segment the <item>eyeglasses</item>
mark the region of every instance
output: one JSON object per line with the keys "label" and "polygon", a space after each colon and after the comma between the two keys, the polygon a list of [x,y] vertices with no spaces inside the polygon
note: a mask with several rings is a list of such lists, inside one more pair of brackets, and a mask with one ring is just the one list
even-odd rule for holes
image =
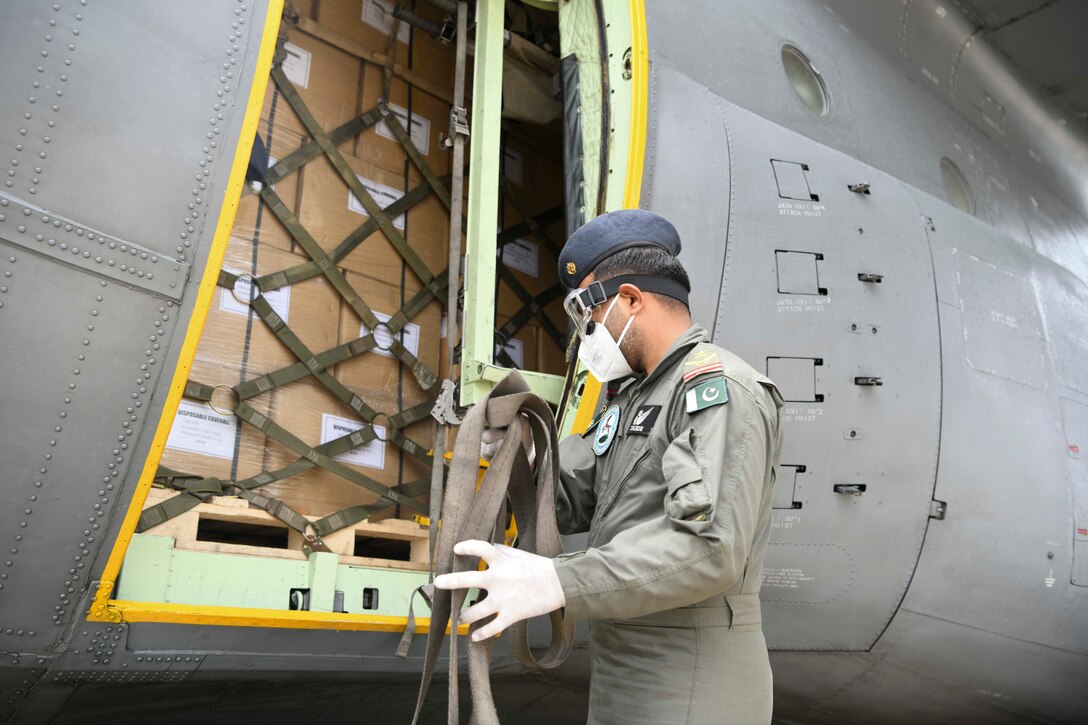
{"label": "eyeglasses", "polygon": [[601,282],[595,282],[585,288],[575,289],[568,294],[564,300],[563,306],[566,313],[573,322],[576,334],[583,339],[592,333],[595,324],[592,319],[593,310],[607,300],[608,296]]}

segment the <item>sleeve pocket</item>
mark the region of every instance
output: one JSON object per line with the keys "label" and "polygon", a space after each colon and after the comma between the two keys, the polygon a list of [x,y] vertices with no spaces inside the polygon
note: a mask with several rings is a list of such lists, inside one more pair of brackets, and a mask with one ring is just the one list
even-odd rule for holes
{"label": "sleeve pocket", "polygon": [[697,453],[695,434],[693,429],[689,428],[670,444],[662,459],[662,470],[667,486],[667,494],[665,500],[665,512],[673,521],[694,522],[709,522],[713,519],[714,508],[708,485],[704,477]]}

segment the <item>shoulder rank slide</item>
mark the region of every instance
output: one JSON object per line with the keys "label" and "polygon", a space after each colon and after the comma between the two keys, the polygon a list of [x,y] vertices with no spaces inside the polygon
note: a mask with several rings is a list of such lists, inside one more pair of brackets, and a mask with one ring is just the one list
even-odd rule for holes
{"label": "shoulder rank slide", "polygon": [[682,382],[687,383],[701,376],[716,373],[720,374],[724,371],[721,361],[716,351],[711,348],[699,348],[689,355],[684,362]]}
{"label": "shoulder rank slide", "polygon": [[726,381],[723,375],[695,385],[685,393],[686,404],[685,408],[687,413],[693,413],[710,407],[727,403],[729,398]]}

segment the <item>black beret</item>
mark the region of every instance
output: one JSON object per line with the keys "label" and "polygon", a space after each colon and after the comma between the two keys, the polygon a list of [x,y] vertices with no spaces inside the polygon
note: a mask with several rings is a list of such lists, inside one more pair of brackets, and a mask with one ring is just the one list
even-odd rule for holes
{"label": "black beret", "polygon": [[637,209],[625,209],[606,213],[593,219],[574,232],[561,251],[558,263],[559,278],[566,288],[576,288],[584,277],[595,269],[601,261],[623,249],[641,246],[657,246],[675,257],[681,250],[681,241],[673,224],[663,217],[653,212]]}

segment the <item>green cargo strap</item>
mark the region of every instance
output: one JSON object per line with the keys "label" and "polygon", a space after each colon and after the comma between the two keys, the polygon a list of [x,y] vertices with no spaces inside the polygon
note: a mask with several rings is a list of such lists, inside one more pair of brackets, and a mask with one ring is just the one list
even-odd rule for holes
{"label": "green cargo strap", "polygon": [[[501,184],[500,190],[504,198],[511,203],[518,215],[522,217],[523,223],[530,232],[539,238],[549,250],[557,261],[560,254],[561,248],[550,236],[546,231],[545,227],[564,216],[563,208],[559,206],[535,216],[529,214],[520,202],[509,181],[504,180]],[[526,233],[520,231],[518,235]]]}
{"label": "green cargo strap", "polygon": [[[323,274],[322,270],[314,261],[308,261],[287,269],[262,276],[261,290],[267,292]],[[335,262],[340,262],[360,244],[378,230],[377,222],[373,218],[369,218],[354,230],[336,247],[327,255]],[[412,189],[399,199],[387,206],[384,210],[388,216],[395,218],[405,213],[431,194],[431,190],[425,182]]]}
{"label": "green cargo strap", "polygon": [[[529,303],[520,309],[500,328],[496,330],[495,337],[500,362],[507,367],[514,367],[513,362],[505,352],[504,347],[506,341],[513,337],[528,321],[532,316],[542,310],[545,305],[562,296],[564,292],[561,285],[557,284],[535,297],[531,299]],[[560,338],[556,343],[561,349],[566,349]]]}
{"label": "green cargo strap", "polygon": [[[306,377],[310,374],[310,370],[305,364],[298,362],[247,381],[233,387],[240,400],[247,400],[279,387]],[[377,343],[372,334],[347,342],[319,354],[315,356],[322,367],[327,368],[363,353],[377,348]],[[378,413],[364,404],[362,407],[356,409],[366,422],[371,422]]]}
{"label": "green cargo strap", "polygon": [[449,190],[437,177],[426,162],[395,114],[379,105],[379,111],[383,113],[387,127],[402,146],[407,155],[417,167],[441,203],[449,212],[451,205],[450,194]]}
{"label": "green cargo strap", "polygon": [[215,387],[200,383],[189,379],[186,383],[183,393],[185,397],[190,398],[204,402],[210,402],[214,393]]}
{"label": "green cargo strap", "polygon": [[[290,154],[267,171],[266,178],[266,184],[274,184],[323,153],[321,147],[315,140],[311,140]],[[332,143],[337,146],[358,135],[381,120],[382,114],[377,107],[348,121],[329,133],[329,138]]]}
{"label": "green cargo strap", "polygon": [[316,450],[244,402],[240,402],[235,412],[239,418],[260,430],[270,437],[309,461],[383,497],[422,513],[426,510],[422,505],[392,491],[381,484]]}
{"label": "green cargo strap", "polygon": [[162,478],[172,479],[168,485],[181,491],[178,495],[166,500],[146,509],[141,513],[136,530],[141,533],[183,513],[204,502],[212,496],[225,495],[223,483],[219,478],[199,478],[187,476],[170,475]]}
{"label": "green cargo strap", "polygon": [[532,315],[540,321],[542,327],[558,346],[563,347],[563,335],[544,312],[543,306],[557,297],[556,290],[560,296],[563,291],[557,284],[535,297],[527,290],[500,259],[497,269],[499,276],[522,301],[524,306],[513,316],[523,321],[518,324],[518,328],[524,325]]}
{"label": "green cargo strap", "polygon": [[370,422],[376,414],[364,401],[328,372],[326,368],[301,340],[289,328],[272,308],[263,295],[259,295],[252,301],[251,306],[274,333],[305,366],[316,379],[331,393]]}
{"label": "green cargo strap", "polygon": [[[379,502],[372,504],[360,505],[348,507],[328,515],[311,523],[315,531],[322,537],[388,509],[391,505]],[[414,498],[426,493],[429,489],[430,483],[429,479],[423,479],[392,487],[396,493]]]}
{"label": "green cargo strap", "polygon": [[[469,539],[502,540],[502,528],[495,523],[504,520],[508,495],[518,527],[518,548],[550,558],[563,553],[554,510],[559,481],[557,436],[553,414],[546,401],[532,393],[521,375],[512,371],[466,414],[456,440],[442,512],[435,566],[436,574],[473,570],[479,561],[474,557],[455,556],[454,544]],[[458,722],[458,617],[467,595],[467,590],[435,590],[423,674],[413,722],[418,723],[448,624],[450,628],[449,665],[449,723]],[[528,623],[524,620],[508,627],[508,643],[521,664],[536,670],[561,665],[573,645],[574,625],[557,610],[550,613],[552,636],[548,649],[538,658],[528,646]],[[488,679],[493,640],[468,643],[469,668],[473,706],[472,722],[487,725],[498,723]],[[479,453],[484,427],[507,427],[507,435],[480,482],[478,478]],[[537,470],[530,469],[523,433],[527,424],[537,455]],[[470,625],[470,632],[476,630],[491,618]]]}
{"label": "green cargo strap", "polygon": [[[387,326],[379,320],[346,279],[338,268],[316,241],[301,225],[298,220],[271,188],[266,187],[262,191],[262,195],[269,207],[315,262],[343,299],[369,328],[375,333],[379,327]],[[419,383],[425,390],[433,387],[438,378],[409,351],[395,340],[387,349],[409,368]]]}
{"label": "green cargo strap", "polygon": [[281,68],[272,68],[271,77],[309,133],[319,145],[346,184],[367,212],[368,216],[376,219],[379,227],[390,242],[413,270],[422,283],[427,284],[433,276],[420,257],[407,243],[390,219],[364,187],[343,157],[308,109],[291,82],[286,77]]}

